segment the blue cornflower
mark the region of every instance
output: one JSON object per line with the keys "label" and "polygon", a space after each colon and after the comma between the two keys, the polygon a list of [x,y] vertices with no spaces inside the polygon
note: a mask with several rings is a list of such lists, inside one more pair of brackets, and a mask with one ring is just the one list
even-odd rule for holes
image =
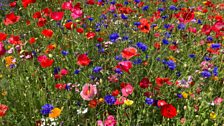
{"label": "blue cornflower", "polygon": [[219,49],[221,46],[221,44],[217,43],[215,43],[211,45],[211,48],[215,49]]}
{"label": "blue cornflower", "polygon": [[147,5],[142,8],[143,11],[147,11],[149,8],[149,6]]}
{"label": "blue cornflower", "polygon": [[44,104],[46,105],[42,106],[41,113],[42,115],[46,115],[50,113],[53,108],[54,108],[53,105],[49,104]]}
{"label": "blue cornflower", "polygon": [[190,54],[189,57],[191,58],[195,58],[196,57],[195,54]]}
{"label": "blue cornflower", "polygon": [[213,70],[213,74],[214,76],[218,76],[218,67],[216,65]]}
{"label": "blue cornflower", "polygon": [[117,55],[119,56],[115,56],[115,59],[119,61],[121,61],[123,59],[121,55]]}
{"label": "blue cornflower", "polygon": [[87,19],[89,19],[89,21],[93,21],[95,19],[91,17]]}
{"label": "blue cornflower", "polygon": [[204,58],[205,61],[210,61],[211,59],[211,58],[207,56],[205,57]]}
{"label": "blue cornflower", "polygon": [[69,52],[64,50],[60,52],[62,53],[61,54],[64,56],[68,55],[69,53]]}
{"label": "blue cornflower", "polygon": [[122,74],[123,73],[121,69],[117,68],[115,69],[115,73],[120,74]]}
{"label": "blue cornflower", "polygon": [[212,36],[208,36],[207,39],[207,41],[213,41],[213,40]]}
{"label": "blue cornflower", "polygon": [[152,105],[154,103],[154,99],[148,98],[146,98],[145,103],[149,105]]}
{"label": "blue cornflower", "polygon": [[60,71],[60,67],[55,67],[54,70],[54,74],[58,74]]}
{"label": "blue cornflower", "polygon": [[126,2],[125,0],[124,5],[128,5],[129,4],[127,0]]}
{"label": "blue cornflower", "polygon": [[165,8],[158,8],[158,11],[162,12],[165,11]]}
{"label": "blue cornflower", "polygon": [[116,42],[116,41],[119,37],[118,33],[112,33],[109,37],[110,41],[112,42]]}
{"label": "blue cornflower", "polygon": [[183,98],[182,94],[179,94],[178,92],[177,97],[179,98]]}
{"label": "blue cornflower", "polygon": [[104,98],[105,102],[109,105],[113,105],[116,101],[116,98],[114,96],[110,95],[106,95]]}
{"label": "blue cornflower", "polygon": [[93,72],[95,73],[99,73],[102,69],[102,67],[98,66],[97,66],[93,68]]}
{"label": "blue cornflower", "polygon": [[178,29],[180,30],[184,30],[185,28],[185,24],[181,23],[178,25]]}
{"label": "blue cornflower", "polygon": [[166,29],[168,29],[170,26],[170,24],[165,24],[164,27]]}
{"label": "blue cornflower", "polygon": [[124,41],[129,39],[129,37],[127,36],[123,36],[122,39]]}
{"label": "blue cornflower", "polygon": [[165,32],[165,38],[170,38],[171,37],[171,33],[169,32]]}
{"label": "blue cornflower", "polygon": [[169,43],[170,42],[166,39],[163,39],[162,42],[164,45],[168,45]]}
{"label": "blue cornflower", "polygon": [[145,51],[148,49],[147,45],[143,44],[145,43],[139,42],[135,45],[144,52]]}
{"label": "blue cornflower", "polygon": [[80,70],[78,69],[74,71],[74,74],[79,74],[80,72]]}
{"label": "blue cornflower", "polygon": [[137,60],[133,60],[133,64],[137,64],[135,65],[140,64],[142,63],[142,60],[139,58],[135,59]]}
{"label": "blue cornflower", "polygon": [[134,25],[138,26],[142,24],[139,22],[134,22]]}
{"label": "blue cornflower", "polygon": [[211,75],[211,73],[209,71],[205,70],[201,72],[201,76],[205,78],[209,78]]}
{"label": "blue cornflower", "polygon": [[115,5],[116,4],[116,0],[112,0],[114,1],[110,2],[110,4]]}
{"label": "blue cornflower", "polygon": [[135,0],[135,3],[140,3],[142,1],[138,0]]}
{"label": "blue cornflower", "polygon": [[171,10],[177,10],[176,6],[172,5],[168,8]]}
{"label": "blue cornflower", "polygon": [[202,21],[200,20],[199,19],[197,23],[199,24],[202,24]]}
{"label": "blue cornflower", "polygon": [[126,14],[121,14],[121,18],[125,20],[128,19],[128,16],[124,15]]}
{"label": "blue cornflower", "polygon": [[170,60],[165,63],[169,68],[169,69],[174,70],[176,67],[176,65],[174,61]]}
{"label": "blue cornflower", "polygon": [[168,18],[168,15],[165,15],[160,18],[164,19]]}

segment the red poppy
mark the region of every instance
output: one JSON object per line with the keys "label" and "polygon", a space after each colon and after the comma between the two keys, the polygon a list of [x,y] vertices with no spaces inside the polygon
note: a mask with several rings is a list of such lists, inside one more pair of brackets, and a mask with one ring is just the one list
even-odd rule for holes
{"label": "red poppy", "polygon": [[31,44],[34,44],[36,41],[37,40],[33,37],[32,36],[29,40],[30,45]]}
{"label": "red poppy", "polygon": [[95,1],[96,0],[87,0],[87,2],[86,3],[90,5],[94,5]]}
{"label": "red poppy", "polygon": [[175,51],[178,49],[178,46],[174,44],[172,45],[170,45],[169,48],[170,50]]}
{"label": "red poppy", "polygon": [[172,85],[172,81],[171,83],[169,78],[162,78],[158,77],[157,79],[156,77],[156,82],[157,86],[161,87],[161,85],[162,87],[164,83],[169,84],[167,85]]}
{"label": "red poppy", "polygon": [[15,7],[17,4],[15,0],[13,3],[12,1],[9,5],[11,6],[9,7]]}
{"label": "red poppy", "polygon": [[29,26],[30,25],[30,21],[28,20],[26,20],[26,25]]}
{"label": "red poppy", "polygon": [[112,92],[112,96],[118,96],[119,92],[119,90],[117,89],[113,91]]}
{"label": "red poppy", "polygon": [[66,24],[64,25],[66,29],[71,30],[75,28],[76,27],[76,23],[70,22],[66,22],[68,23],[64,23]]}
{"label": "red poppy", "polygon": [[8,106],[4,105],[5,104],[0,104],[0,117],[6,116],[5,115],[8,109]]}
{"label": "red poppy", "polygon": [[51,14],[52,10],[49,8],[45,8],[40,12],[43,12],[45,16],[49,16]]}
{"label": "red poppy", "polygon": [[37,1],[35,0],[22,0],[22,4],[25,9],[29,4],[34,3]]}
{"label": "red poppy", "polygon": [[170,104],[165,104],[167,105],[162,106],[161,110],[161,114],[165,117],[168,118],[172,118],[176,116],[177,115],[177,111],[175,107],[174,106]]}
{"label": "red poppy", "polygon": [[137,55],[137,49],[133,47],[130,47],[123,49],[121,53],[122,57],[127,59],[128,60],[133,57]]}
{"label": "red poppy", "polygon": [[33,18],[36,19],[41,18],[41,13],[38,11],[33,14]]}
{"label": "red poppy", "polygon": [[59,83],[55,85],[55,89],[56,88],[60,90],[65,89],[66,84],[63,84]]}
{"label": "red poppy", "polygon": [[157,106],[160,107],[161,107],[167,104],[167,102],[163,100],[158,100],[157,102]]}
{"label": "red poppy", "polygon": [[58,21],[62,20],[63,16],[64,16],[64,12],[52,12],[51,15],[51,19],[56,20],[54,21]]}
{"label": "red poppy", "polygon": [[6,17],[3,22],[5,25],[13,24],[19,21],[20,20],[20,16],[15,15],[13,12],[11,13],[6,15]]}
{"label": "red poppy", "polygon": [[97,101],[98,100],[94,99],[90,101],[89,102],[88,106],[91,108],[95,108],[97,105]]}
{"label": "red poppy", "polygon": [[146,33],[148,33],[150,30],[150,25],[147,19],[143,18],[141,20],[140,18],[140,22],[141,24],[137,27],[139,28],[141,32]]}
{"label": "red poppy", "polygon": [[205,35],[209,35],[211,31],[211,26],[209,25],[205,25],[207,24],[203,25],[202,30],[201,28],[201,32],[205,34]]}
{"label": "red poppy", "polygon": [[9,43],[15,45],[22,44],[22,41],[21,41],[19,36],[16,36],[12,35],[8,40]]}
{"label": "red poppy", "polygon": [[48,59],[47,56],[43,55],[39,56],[38,57],[38,61],[40,64],[42,68],[46,68],[52,66],[52,65],[54,61],[53,59]]}
{"label": "red poppy", "polygon": [[224,22],[222,21],[217,21],[212,27],[211,29],[215,32],[217,33],[221,31],[224,31]]}
{"label": "red poppy", "polygon": [[194,11],[192,11],[188,9],[189,10],[184,11],[181,13],[183,20],[184,23],[187,23],[193,20],[195,15],[194,16]]}
{"label": "red poppy", "polygon": [[155,42],[157,43],[154,43],[154,47],[157,49],[160,49],[161,45],[159,42]]}
{"label": "red poppy", "polygon": [[90,60],[86,54],[80,54],[77,59],[77,64],[81,66],[88,66],[90,62]]}
{"label": "red poppy", "polygon": [[133,68],[132,67],[132,62],[130,61],[121,61],[121,63],[120,61],[116,67],[117,68],[121,69],[121,70],[126,72],[130,74],[129,69]]}
{"label": "red poppy", "polygon": [[83,33],[84,31],[84,29],[82,28],[78,28],[75,30],[79,33]]}
{"label": "red poppy", "polygon": [[2,41],[6,40],[7,36],[7,34],[0,32],[0,41]]}
{"label": "red poppy", "polygon": [[53,31],[50,29],[44,29],[42,32],[42,34],[46,37],[47,37],[51,38],[53,34]]}
{"label": "red poppy", "polygon": [[103,42],[103,37],[102,39],[101,37],[96,40],[99,42]]}
{"label": "red poppy", "polygon": [[87,39],[93,39],[94,38],[96,34],[93,32],[88,32],[86,35]]}
{"label": "red poppy", "polygon": [[39,18],[37,24],[38,27],[43,27],[47,22],[48,21],[44,18]]}
{"label": "red poppy", "polygon": [[150,87],[148,86],[152,84],[151,83],[148,78],[144,78],[140,81],[139,85],[141,88],[145,88],[143,89]]}

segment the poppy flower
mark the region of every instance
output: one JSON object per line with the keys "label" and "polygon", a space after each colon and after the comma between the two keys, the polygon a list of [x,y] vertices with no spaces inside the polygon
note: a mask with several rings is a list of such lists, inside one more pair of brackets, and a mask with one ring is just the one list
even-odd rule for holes
{"label": "poppy flower", "polygon": [[19,21],[20,20],[20,16],[15,15],[13,12],[11,13],[6,15],[6,17],[3,21],[3,22],[6,26],[10,24],[13,24]]}
{"label": "poppy flower", "polygon": [[0,41],[2,41],[6,40],[7,36],[7,34],[0,32]]}
{"label": "poppy flower", "polygon": [[85,84],[82,88],[82,91],[80,93],[81,97],[85,100],[89,101],[93,99],[97,93],[97,90],[96,85],[89,84]]}
{"label": "poppy flower", "polygon": [[72,8],[72,2],[65,2],[63,3],[62,4],[62,9],[67,10],[73,9]]}
{"label": "poppy flower", "polygon": [[91,39],[95,37],[96,34],[93,32],[88,32],[86,35],[87,39]]}
{"label": "poppy flower", "polygon": [[30,45],[31,44],[34,44],[36,41],[37,40],[33,37],[32,36],[29,40]]}
{"label": "poppy flower", "polygon": [[157,102],[157,106],[160,107],[161,107],[167,104],[167,102],[163,100],[158,100]]}
{"label": "poppy flower", "polygon": [[62,20],[63,16],[64,16],[64,12],[52,12],[50,16],[52,17],[50,18],[56,21],[58,21]]}
{"label": "poppy flower", "polygon": [[73,19],[76,19],[82,16],[83,15],[83,11],[79,8],[74,8],[70,11],[72,12],[71,15]]}
{"label": "poppy flower", "polygon": [[121,61],[121,63],[120,61],[116,67],[117,68],[121,69],[121,70],[126,72],[130,74],[129,69],[133,68],[132,67],[132,62],[130,61]]}
{"label": "poppy flower", "polygon": [[141,32],[146,33],[148,33],[150,30],[150,25],[147,19],[143,18],[141,20],[140,18],[140,22],[141,24],[137,27],[139,28]]}
{"label": "poppy flower", "polygon": [[6,50],[4,46],[3,42],[0,42],[0,56],[4,55],[6,52]]}
{"label": "poppy flower", "polygon": [[75,28],[76,26],[76,24],[72,22],[68,22],[66,23],[65,23],[64,27],[69,30],[71,30]]}
{"label": "poppy flower", "polygon": [[56,88],[60,90],[65,89],[66,84],[63,84],[59,83],[55,85],[55,89]]}
{"label": "poppy flower", "polygon": [[177,115],[177,111],[175,107],[174,106],[170,104],[165,104],[167,105],[162,106],[161,110],[161,114],[165,117],[168,118],[172,118],[176,116]]}
{"label": "poppy flower", "polygon": [[8,109],[8,106],[4,105],[5,104],[0,104],[0,117],[6,116],[5,115]]}
{"label": "poppy flower", "polygon": [[122,95],[123,96],[127,97],[128,96],[133,93],[134,88],[133,87],[132,85],[128,83],[129,84],[127,84],[121,89]]}
{"label": "poppy flower", "polygon": [[47,20],[44,18],[39,18],[37,24],[38,27],[42,27],[46,24]]}
{"label": "poppy flower", "polygon": [[158,77],[157,79],[156,77],[156,82],[157,86],[161,87],[164,83],[169,84],[167,85],[172,85],[172,81],[171,83],[169,78],[162,78]]}
{"label": "poppy flower", "polygon": [[84,29],[82,28],[78,28],[75,30],[79,33],[83,33],[84,31]]}
{"label": "poppy flower", "polygon": [[134,56],[138,55],[137,54],[137,49],[133,47],[127,47],[129,48],[125,48],[121,53],[122,57],[127,59],[128,60]]}
{"label": "poppy flower", "polygon": [[195,15],[194,16],[194,11],[190,11],[189,9],[186,11],[181,12],[182,20],[180,17],[179,19],[181,22],[188,23],[194,19]]}
{"label": "poppy flower", "polygon": [[119,92],[119,90],[115,89],[117,90],[112,91],[112,96],[118,96]]}
{"label": "poppy flower", "polygon": [[53,108],[49,114],[49,117],[52,118],[58,118],[56,117],[60,116],[62,110],[58,108],[54,108],[54,110]]}
{"label": "poppy flower", "polygon": [[38,11],[33,14],[33,18],[36,19],[41,18],[41,12]]}
{"label": "poppy flower", "polygon": [[96,0],[87,0],[86,4],[87,3],[89,5],[94,5],[95,1]]}
{"label": "poppy flower", "polygon": [[19,36],[16,36],[12,35],[8,40],[9,43],[15,45],[22,44],[22,41],[21,41]]}
{"label": "poppy flower", "polygon": [[11,7],[15,7],[17,4],[15,0],[14,2],[10,2],[9,5]]}
{"label": "poppy flower", "polygon": [[81,66],[88,66],[90,62],[90,60],[86,54],[80,54],[77,59],[77,64]]}
{"label": "poppy flower", "polygon": [[46,37],[47,37],[51,38],[53,34],[53,31],[50,29],[44,29],[42,32],[42,34]]}
{"label": "poppy flower", "polygon": [[90,101],[89,102],[88,106],[91,108],[95,108],[97,105],[97,100],[95,99]]}
{"label": "poppy flower", "polygon": [[53,59],[48,59],[47,56],[43,55],[39,56],[38,57],[38,61],[40,64],[42,68],[46,68],[52,66],[52,65],[54,61]]}
{"label": "poppy flower", "polygon": [[203,25],[202,30],[201,28],[201,32],[205,34],[205,35],[209,35],[211,31],[211,26],[209,25]]}
{"label": "poppy flower", "polygon": [[24,8],[27,8],[28,5],[32,3],[35,3],[37,1],[35,0],[22,0],[22,4]]}
{"label": "poppy flower", "polygon": [[215,32],[218,33],[216,32],[224,31],[224,22],[220,21],[217,21],[212,27],[211,29]]}
{"label": "poppy flower", "polygon": [[140,81],[139,86],[144,89],[149,87],[150,84],[151,86],[151,83],[148,78],[144,78]]}
{"label": "poppy flower", "polygon": [[44,10],[43,8],[41,12],[43,12],[45,16],[49,16],[51,14],[52,10],[49,8],[44,8]]}

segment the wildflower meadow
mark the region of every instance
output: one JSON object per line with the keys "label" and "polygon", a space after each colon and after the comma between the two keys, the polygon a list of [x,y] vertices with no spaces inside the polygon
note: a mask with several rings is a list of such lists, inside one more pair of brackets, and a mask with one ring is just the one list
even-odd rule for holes
{"label": "wildflower meadow", "polygon": [[0,126],[183,126],[224,126],[224,23],[224,0],[219,0],[0,0]]}

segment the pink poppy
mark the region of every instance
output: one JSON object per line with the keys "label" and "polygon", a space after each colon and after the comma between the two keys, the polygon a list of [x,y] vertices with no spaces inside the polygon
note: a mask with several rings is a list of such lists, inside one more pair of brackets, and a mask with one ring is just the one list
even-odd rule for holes
{"label": "pink poppy", "polygon": [[114,116],[111,115],[110,114],[104,122],[104,126],[115,126],[116,125],[116,121]]}
{"label": "pink poppy", "polygon": [[5,47],[4,46],[3,42],[0,42],[0,56],[4,55],[6,51]]}
{"label": "pink poppy", "polygon": [[70,2],[66,2],[62,3],[62,9],[67,10],[71,10],[72,8],[72,3]]}
{"label": "pink poppy", "polygon": [[116,105],[120,105],[124,104],[124,101],[128,98],[126,98],[122,96],[118,98],[117,98],[115,103],[113,104]]}
{"label": "pink poppy", "polygon": [[52,12],[51,15],[51,19],[56,20],[54,21],[58,21],[62,20],[63,16],[64,16],[64,12]]}
{"label": "pink poppy", "polygon": [[131,84],[127,84],[121,89],[122,95],[123,96],[125,96],[126,97],[133,93],[134,88],[133,87]]}
{"label": "pink poppy", "polygon": [[219,97],[218,97],[214,99],[214,104],[216,105],[220,105],[223,101],[223,99]]}
{"label": "pink poppy", "polygon": [[126,72],[130,74],[129,69],[133,68],[132,67],[132,62],[128,61],[122,61],[121,63],[120,61],[116,67],[117,68],[121,69],[121,70]]}
{"label": "pink poppy", "polygon": [[83,15],[83,11],[79,8],[74,8],[70,11],[72,12],[71,15],[73,19],[76,19],[82,16]]}
{"label": "pink poppy", "polygon": [[97,90],[96,85],[89,84],[85,84],[82,88],[82,90],[80,94],[83,99],[88,101],[92,100],[97,93]]}

